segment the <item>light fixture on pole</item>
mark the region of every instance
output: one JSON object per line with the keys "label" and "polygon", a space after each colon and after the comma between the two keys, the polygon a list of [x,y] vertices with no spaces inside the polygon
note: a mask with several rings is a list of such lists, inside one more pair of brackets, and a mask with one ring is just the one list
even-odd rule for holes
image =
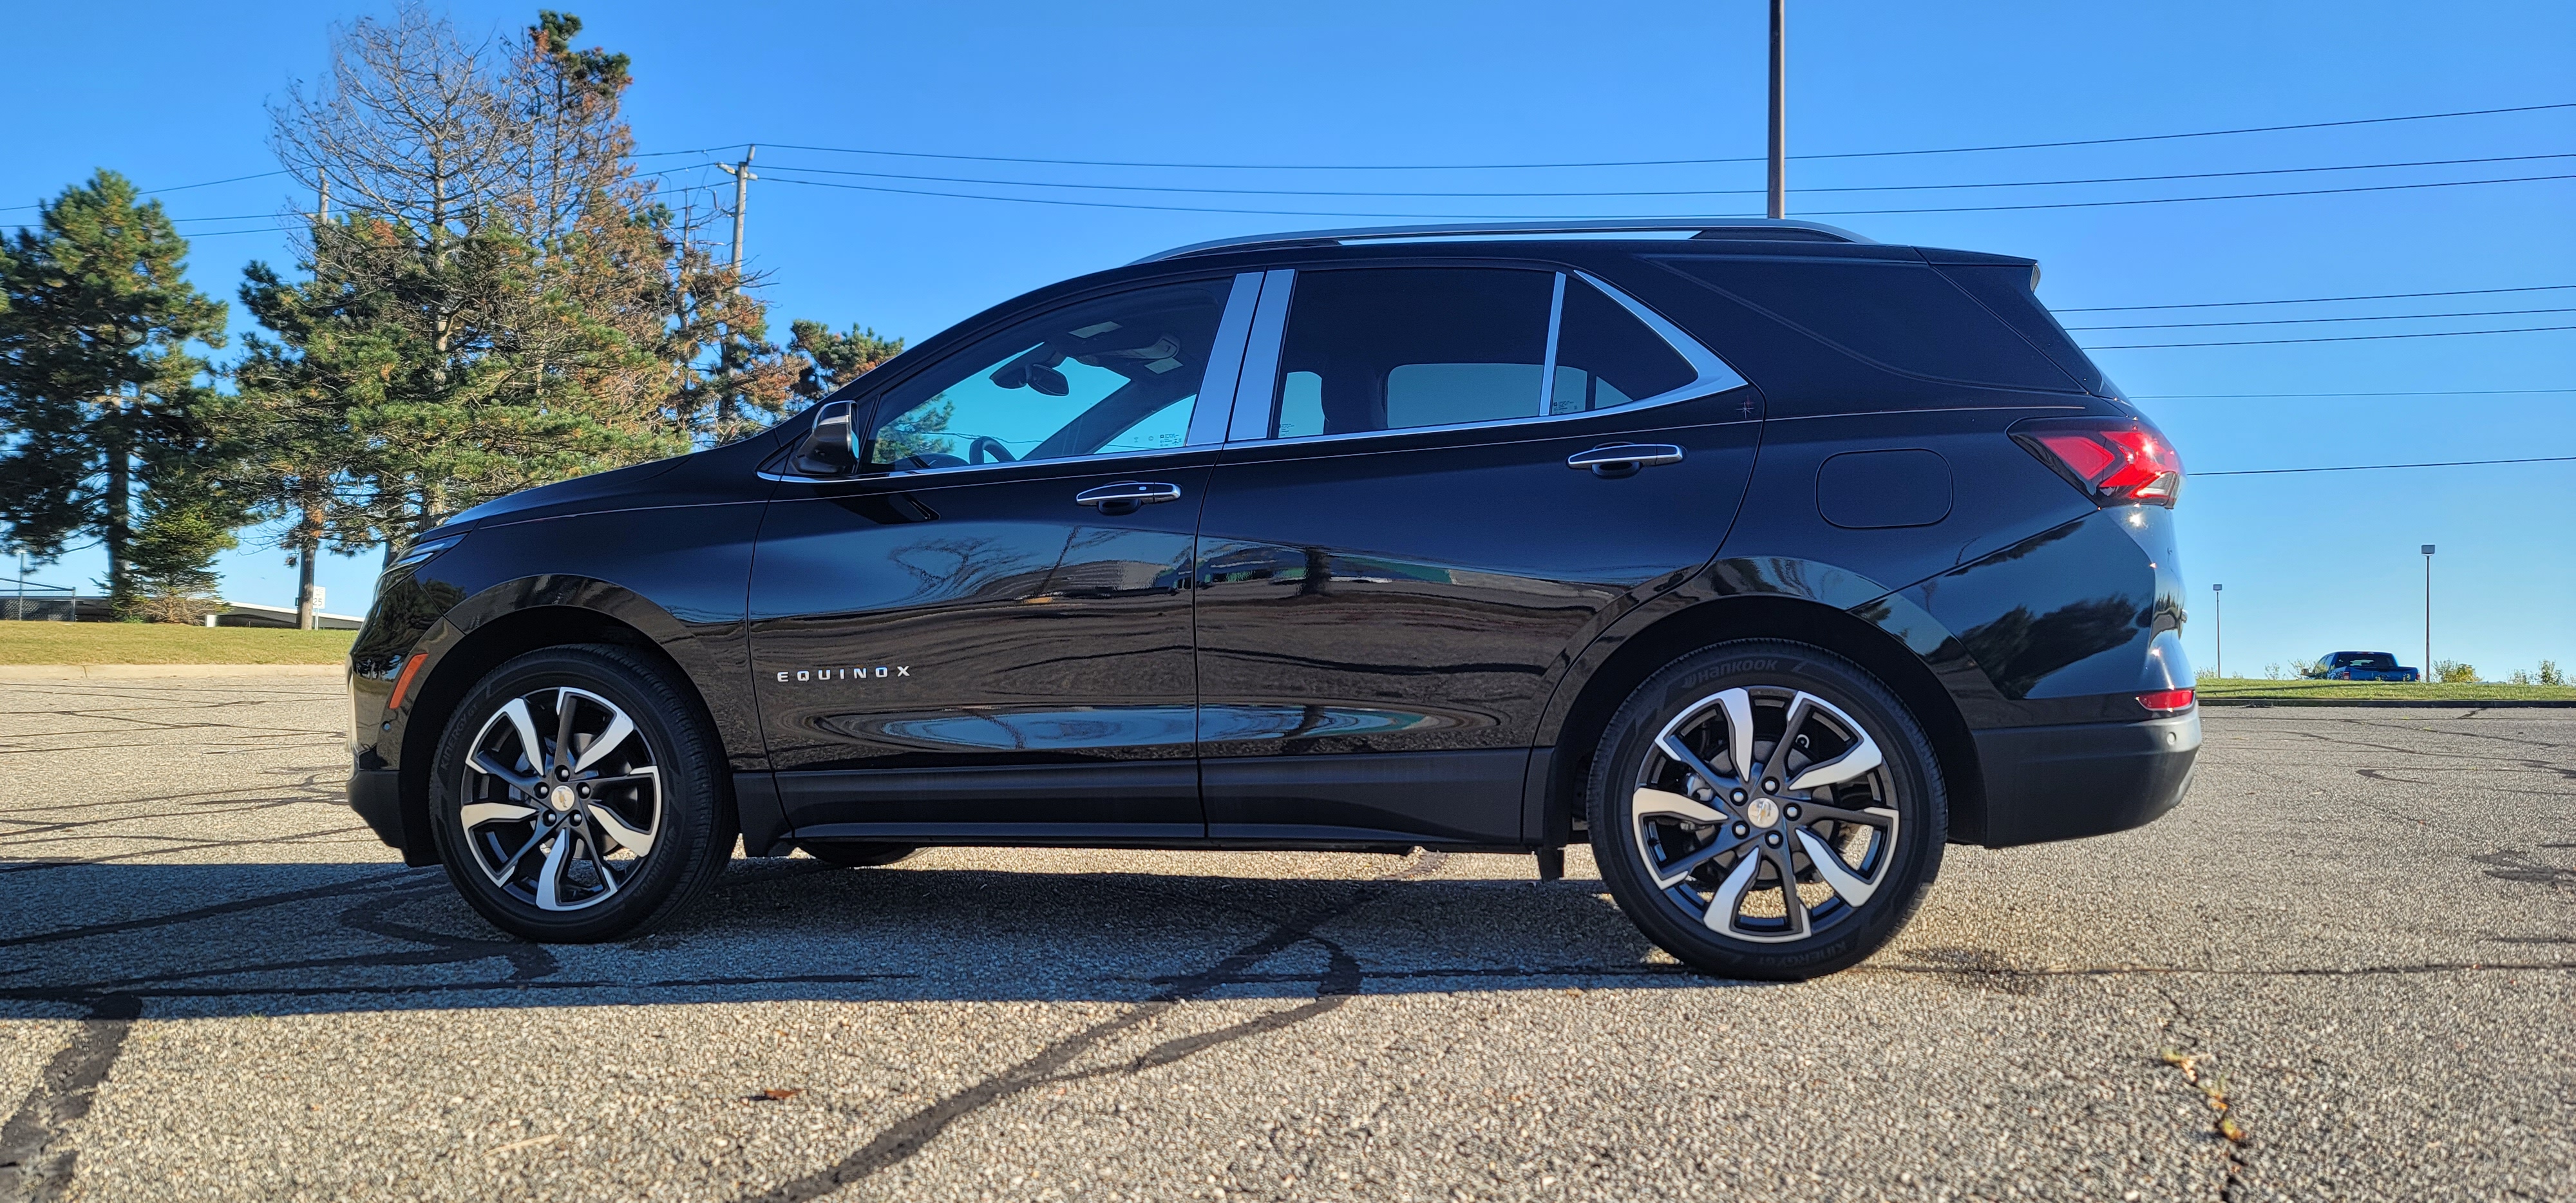
{"label": "light fixture on pole", "polygon": [[2214,621],[2216,641],[2216,673],[2220,678],[2224,678],[2223,663],[2223,584],[2212,583],[2213,593]]}
{"label": "light fixture on pole", "polygon": [[2429,683],[2436,678],[2430,651],[2431,603],[2432,595],[2432,559],[2436,551],[2436,545],[2429,543],[2421,545],[2421,554],[2425,557],[2424,622],[2424,641],[2421,680]]}

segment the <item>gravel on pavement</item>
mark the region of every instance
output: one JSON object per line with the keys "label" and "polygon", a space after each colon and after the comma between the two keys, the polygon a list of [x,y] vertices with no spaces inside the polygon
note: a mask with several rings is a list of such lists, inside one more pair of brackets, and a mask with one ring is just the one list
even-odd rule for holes
{"label": "gravel on pavement", "polygon": [[343,805],[345,708],[335,682],[286,678],[0,683],[0,1199],[1105,1200],[2576,1198],[2576,710],[2210,709],[2198,777],[2183,808],[2138,832],[2012,851],[1955,847],[1914,925],[1861,967],[1800,985],[1700,978],[1647,944],[1611,904],[1582,849],[1554,883],[1516,856],[935,849],[888,868],[841,870],[803,857],[738,860],[707,901],[649,937],[587,948],[524,945],[481,923],[435,869],[405,869]]}

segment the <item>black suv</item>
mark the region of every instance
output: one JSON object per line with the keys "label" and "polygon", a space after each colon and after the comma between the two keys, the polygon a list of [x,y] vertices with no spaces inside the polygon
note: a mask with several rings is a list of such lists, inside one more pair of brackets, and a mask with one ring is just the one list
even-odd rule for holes
{"label": "black suv", "polygon": [[2036,301],[2031,260],[1883,244],[1808,222],[1715,222],[1338,230],[1190,246],[1030,293],[930,339],[768,433],[706,452],[535,489],[474,509],[422,537],[390,566],[352,657],[356,810],[413,865],[440,863],[483,916],[531,940],[605,940],[660,923],[707,885],[734,850],[873,866],[929,845],[1528,851],[1554,877],[1569,841],[1588,840],[1612,895],[1649,937],[1688,964],[1728,975],[1799,978],[1851,965],[1890,938],[1918,904],[1950,840],[1997,847],[2125,830],[2177,805],[2199,744],[2171,522],[2180,461]]}

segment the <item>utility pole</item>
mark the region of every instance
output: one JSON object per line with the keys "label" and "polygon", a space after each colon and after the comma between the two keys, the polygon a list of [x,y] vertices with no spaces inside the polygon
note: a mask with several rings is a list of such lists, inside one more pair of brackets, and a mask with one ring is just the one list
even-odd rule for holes
{"label": "utility pole", "polygon": [[1771,0],[1770,15],[1768,192],[1767,199],[1767,217],[1774,219],[1785,218],[1785,139],[1785,0]]}
{"label": "utility pole", "polygon": [[[310,512],[300,510],[298,528],[301,535],[296,550],[299,573],[299,586],[296,603],[296,627],[300,630],[318,630],[318,613],[321,602],[315,579],[315,561],[319,538],[302,521]],[[317,168],[317,208],[315,212],[315,251],[318,259],[323,234],[321,228],[330,222],[330,192],[327,171]]]}
{"label": "utility pole", "polygon": [[[738,296],[743,288],[744,231],[749,181],[759,178],[749,170],[757,145],[746,145],[744,156],[737,164],[716,164],[719,168],[734,177],[736,186],[733,210],[733,232],[730,256],[734,291]],[[740,360],[729,323],[724,329],[719,344],[720,367],[725,377],[725,387],[717,399],[713,434],[716,442],[722,443],[728,436],[735,410],[735,394],[732,378]]]}
{"label": "utility pole", "polygon": [[2430,652],[2431,607],[2432,599],[2432,566],[2436,545],[2428,543],[2420,546],[2425,562],[2424,624],[2424,645],[2421,678],[2423,682],[2429,683],[2436,679]]}
{"label": "utility pole", "polygon": [[736,182],[731,253],[731,267],[734,273],[736,290],[740,291],[743,260],[744,226],[748,182],[759,177],[748,169],[756,152],[756,145],[747,145],[743,158],[736,164],[715,164],[719,169],[733,176]]}
{"label": "utility pole", "polygon": [[2217,676],[2223,679],[2225,675],[2223,669],[2223,584],[2213,583],[2214,626],[2216,639],[2216,668]]}

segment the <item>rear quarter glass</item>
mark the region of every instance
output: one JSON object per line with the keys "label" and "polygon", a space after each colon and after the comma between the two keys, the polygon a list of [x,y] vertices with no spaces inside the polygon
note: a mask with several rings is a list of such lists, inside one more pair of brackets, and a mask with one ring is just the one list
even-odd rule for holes
{"label": "rear quarter glass", "polygon": [[1664,262],[1686,278],[1856,359],[1883,370],[1936,381],[2019,390],[2080,392],[2080,383],[1972,297],[1925,263],[1887,260],[1675,256]]}
{"label": "rear quarter glass", "polygon": [[1939,264],[1935,269],[1965,291],[2081,385],[2095,395],[2109,395],[2112,387],[2104,373],[2095,365],[2035,295],[2034,264]]}

